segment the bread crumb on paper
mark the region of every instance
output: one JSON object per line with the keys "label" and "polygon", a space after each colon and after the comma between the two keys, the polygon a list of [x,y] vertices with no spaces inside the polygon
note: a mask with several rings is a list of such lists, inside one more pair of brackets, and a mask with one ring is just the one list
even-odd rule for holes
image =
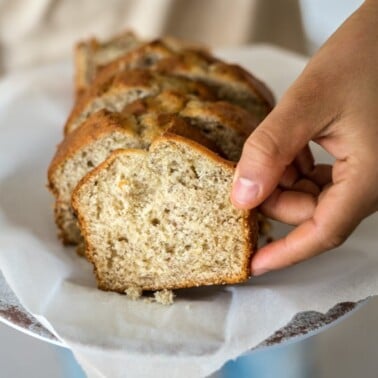
{"label": "bread crumb on paper", "polygon": [[132,300],[136,300],[140,298],[142,296],[143,292],[143,291],[140,287],[136,287],[132,286],[134,287],[130,287],[125,290],[125,294],[128,295],[126,296]]}
{"label": "bread crumb on paper", "polygon": [[143,290],[139,287],[133,286],[126,289],[125,293],[129,299],[134,300],[141,300],[145,303],[158,303],[164,305],[170,305],[174,303],[174,298],[175,296],[172,290],[168,290],[166,289],[154,292],[153,297],[149,297],[143,296]]}
{"label": "bread crumb on paper", "polygon": [[172,290],[163,289],[165,290],[157,291],[153,294],[156,301],[156,302],[165,305],[170,305],[174,303],[174,294]]}

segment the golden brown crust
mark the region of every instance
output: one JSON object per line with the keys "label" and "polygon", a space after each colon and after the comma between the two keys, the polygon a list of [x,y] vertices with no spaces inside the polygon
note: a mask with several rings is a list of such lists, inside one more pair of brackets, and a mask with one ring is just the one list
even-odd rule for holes
{"label": "golden brown crust", "polygon": [[193,100],[188,102],[185,108],[180,113],[181,116],[191,118],[201,117],[211,119],[219,123],[235,130],[246,137],[250,135],[252,131],[256,128],[259,122],[258,118],[254,117],[244,109],[236,105],[223,101],[217,101],[213,102],[205,101]]}
{"label": "golden brown crust", "polygon": [[131,153],[137,153],[143,155],[147,154],[147,151],[138,149],[122,149],[113,151],[109,157],[81,179],[74,190],[72,194],[71,201],[71,205],[77,217],[80,228],[81,233],[85,242],[85,249],[84,254],[88,261],[92,263],[94,268],[94,272],[98,283],[100,282],[100,278],[93,258],[93,254],[94,248],[92,244],[89,236],[88,229],[86,222],[84,218],[81,214],[79,210],[79,199],[78,201],[79,193],[85,184],[98,174],[102,169],[105,169],[112,164],[112,162],[116,159],[118,155],[126,152]]}
{"label": "golden brown crust", "polygon": [[127,54],[111,62],[100,70],[95,80],[97,84],[108,80],[118,72],[123,71],[142,64],[146,55],[156,53],[156,59],[148,64],[151,69],[173,75],[179,75],[192,77],[198,79],[203,79],[223,82],[240,88],[248,92],[258,100],[268,113],[274,105],[274,97],[271,91],[259,80],[250,73],[238,65],[226,63],[200,50],[195,50],[183,49],[175,51],[171,49],[162,41],[155,41],[150,44],[147,44],[129,54]]}
{"label": "golden brown crust", "polygon": [[183,94],[168,90],[163,92],[158,95],[137,100],[125,107],[122,113],[127,114],[139,115],[148,113],[167,114],[173,114],[181,116],[190,121],[199,120],[201,123],[212,122],[233,130],[247,139],[250,134],[258,125],[258,119],[254,117],[244,109],[236,105],[221,101],[204,101],[198,98],[194,98],[190,95]]}
{"label": "golden brown crust", "polygon": [[[249,120],[245,119],[241,120],[233,111],[225,112],[224,103],[199,103],[197,114],[195,105],[191,107],[189,112],[185,112],[185,101],[190,101],[189,98],[179,94],[180,103],[172,109],[178,111],[172,113],[168,112],[164,113],[159,112],[162,102],[157,98],[153,98],[138,100],[126,106],[122,112],[118,113],[113,113],[103,109],[93,114],[85,121],[81,127],[68,134],[62,142],[58,145],[57,150],[49,166],[48,173],[49,187],[54,194],[57,194],[54,188],[52,177],[57,168],[64,162],[85,146],[116,130],[132,135],[135,130],[134,122],[139,122],[132,116],[140,116],[143,114],[151,114],[155,113],[158,115],[153,119],[159,129],[171,128],[171,132],[179,134],[198,141],[213,151],[221,152],[218,147],[195,128],[187,124],[184,120],[177,117],[179,115],[185,117],[198,115],[211,116],[218,116],[219,111],[219,121],[228,126],[237,128],[241,125],[243,129],[245,124],[249,125]],[[173,94],[168,92],[165,101],[173,102],[177,97]],[[184,108],[184,112],[180,113],[180,108]],[[224,113],[227,113],[224,119],[222,117]]]}
{"label": "golden brown crust", "polygon": [[154,40],[140,46],[140,47],[103,66],[98,72],[93,81],[94,85],[97,85],[108,80],[117,73],[123,71],[138,68],[147,68],[153,65],[159,60],[177,54],[169,48],[165,43],[160,40]]}
{"label": "golden brown crust", "polygon": [[113,131],[119,131],[129,135],[133,135],[132,120],[118,113],[112,113],[105,110],[100,111],[95,113],[85,121],[82,126],[71,133],[58,145],[56,153],[53,158],[48,169],[48,173],[49,187],[56,196],[57,194],[54,188],[52,177],[54,173],[59,166],[73,155],[84,146],[96,141],[102,136],[108,134]]}
{"label": "golden brown crust", "polygon": [[198,143],[208,149],[212,151],[216,154],[222,154],[222,152],[216,144],[206,137],[196,128],[192,126],[182,118],[175,115],[169,114],[159,114],[157,117],[157,122],[160,124],[170,125],[166,129],[163,135],[175,135],[180,136],[186,139],[192,140]]}
{"label": "golden brown crust", "polygon": [[182,47],[181,45],[174,44],[171,39],[157,39],[142,45],[136,49],[103,66],[98,72],[93,82],[95,86],[108,80],[117,73],[123,71],[138,68],[152,68],[157,65],[160,61],[178,57],[182,54],[192,54],[200,59],[202,63],[205,62],[209,64],[217,60],[212,55],[203,49],[189,48]]}
{"label": "golden brown crust", "polygon": [[213,151],[204,146],[201,142],[201,140],[194,140],[178,134],[170,132],[170,130],[166,130],[168,131],[156,138],[149,148],[149,152],[153,151],[155,148],[159,148],[159,144],[164,141],[172,141],[177,143],[185,144],[196,150],[201,153],[207,158],[212,160],[218,164],[220,164],[228,169],[235,169],[236,163],[230,161],[224,158],[223,158]]}
{"label": "golden brown crust", "polygon": [[[167,289],[175,289],[189,287],[206,285],[229,284],[239,283],[248,279],[251,274],[250,262],[253,254],[257,248],[258,233],[257,214],[255,210],[251,210],[247,211],[243,211],[243,222],[246,239],[245,254],[246,259],[243,268],[243,274],[239,276],[229,279],[202,283],[194,282],[188,283],[188,286],[173,287],[163,287]],[[155,148],[157,148],[160,141],[168,140],[181,143],[184,143],[201,153],[209,159],[213,160],[217,164],[221,164],[224,168],[229,169],[234,172],[236,164],[219,156],[219,155],[210,150],[197,141],[183,137],[183,136],[171,133],[168,131],[160,137],[156,138],[154,142],[150,147],[149,151],[151,151]],[[146,288],[144,290],[159,290],[163,288],[152,287]]]}
{"label": "golden brown crust", "polygon": [[159,113],[178,114],[184,109],[186,105],[193,97],[191,94],[186,94],[171,90],[164,90],[164,91],[155,96],[146,97],[135,101],[125,106],[122,111],[123,114],[132,114],[136,116],[149,112],[154,113]]}
{"label": "golden brown crust", "polygon": [[190,120],[199,120],[203,123],[208,122],[213,122],[234,130],[245,138],[249,136],[259,123],[258,119],[254,117],[244,109],[236,105],[228,103],[224,101],[206,101],[189,95],[167,90],[158,95],[137,100],[128,105],[123,109],[122,114],[128,114],[139,115],[148,113],[171,114],[175,114]]}
{"label": "golden brown crust", "polygon": [[97,43],[97,39],[92,38],[87,41],[83,41],[76,44],[74,49],[75,71],[75,90],[76,98],[80,97],[88,87],[90,83],[91,78],[93,75],[92,70],[92,66],[90,63],[92,51],[96,49]]}
{"label": "golden brown crust", "polygon": [[[183,50],[192,51],[202,54],[204,58],[210,59],[211,56],[208,49],[201,45],[188,42],[170,37],[166,37],[148,42],[142,42],[132,31],[127,31],[116,36],[105,42],[101,42],[94,38],[78,43],[75,49],[75,59],[76,75],[75,79],[77,96],[83,94],[95,80],[97,76],[107,64],[119,58],[127,65],[137,67],[148,67],[156,60],[171,56]],[[101,54],[106,56],[108,51],[109,61],[106,59],[99,60],[96,56]],[[114,57],[114,50],[118,51]]]}
{"label": "golden brown crust", "polygon": [[234,82],[249,89],[256,94],[258,98],[260,98],[261,102],[266,105],[267,109],[272,109],[275,103],[274,95],[266,85],[249,72],[247,71],[239,65],[235,64],[229,64],[222,61],[219,61],[211,67],[211,71],[219,77],[226,81]]}
{"label": "golden brown crust", "polygon": [[74,121],[84,110],[91,102],[105,94],[110,96],[119,92],[123,89],[126,90],[130,88],[142,90],[150,90],[151,78],[152,78],[149,72],[139,70],[135,72],[130,72],[130,75],[117,75],[107,82],[104,82],[99,85],[92,87],[86,92],[82,94],[74,106],[68,118],[64,128],[65,134],[67,134],[72,131],[72,124]]}
{"label": "golden brown crust", "polygon": [[138,46],[141,42],[133,32],[128,30],[115,36],[108,41],[102,42],[92,37],[85,41],[81,41],[75,45],[74,53],[75,67],[75,86],[76,98],[79,98],[89,87],[93,81],[98,71],[104,64],[109,63],[108,59],[101,63],[96,61],[96,54],[106,53],[107,51],[116,48],[120,49],[115,58],[122,54],[126,53],[133,48]]}
{"label": "golden brown crust", "polygon": [[[126,106],[122,112],[110,112],[104,109],[92,114],[83,124],[81,127],[68,134],[58,147],[55,155],[49,167],[48,176],[50,178],[53,171],[63,162],[84,146],[99,139],[102,136],[116,130],[121,130],[126,133],[132,134],[134,128],[133,123],[138,122],[131,116],[140,116],[143,114],[158,114],[157,121],[160,125],[166,119],[176,116],[187,117],[207,117],[215,119],[226,126],[235,129],[248,135],[251,129],[255,127],[253,120],[250,119],[243,109],[237,107],[223,102],[202,102],[194,100],[187,96],[179,93],[178,94],[167,91],[159,96],[137,100]],[[191,139],[202,138],[203,143],[216,152],[217,148],[195,128],[191,127],[185,123],[186,127],[177,128],[178,133],[189,135],[195,133],[197,137]]]}
{"label": "golden brown crust", "polygon": [[55,198],[54,212],[55,222],[59,230],[58,235],[64,244],[69,245],[76,245],[79,239],[78,230],[72,228],[72,226],[67,224],[67,219],[65,212],[71,211],[66,202],[62,200],[59,188],[59,182],[64,178],[56,176],[63,165],[77,153],[87,146],[114,132],[121,133],[136,139],[138,136],[133,129],[133,117],[126,117],[121,114],[107,112],[105,109],[92,115],[82,126],[71,133],[63,140],[57,148],[56,154],[50,164],[48,171],[48,187]]}

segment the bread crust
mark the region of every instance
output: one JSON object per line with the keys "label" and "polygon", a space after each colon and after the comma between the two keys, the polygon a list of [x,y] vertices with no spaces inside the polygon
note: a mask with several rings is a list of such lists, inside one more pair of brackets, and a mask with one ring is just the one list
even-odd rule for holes
{"label": "bread crust", "polygon": [[93,81],[94,85],[99,84],[107,80],[119,72],[139,67],[148,68],[152,68],[162,60],[174,58],[186,53],[198,57],[202,63],[206,62],[208,65],[218,60],[207,51],[201,48],[185,47],[182,46],[177,43],[169,43],[170,39],[166,38],[167,39],[157,39],[142,45],[138,48],[101,67]]}
{"label": "bread crust", "polygon": [[56,185],[55,175],[63,164],[69,159],[73,157],[79,151],[86,146],[97,141],[102,137],[110,134],[115,131],[123,134],[131,138],[138,138],[131,125],[132,120],[119,114],[107,112],[106,110],[101,110],[93,115],[79,128],[70,134],[58,145],[56,153],[52,160],[48,169],[48,188],[55,198],[54,211],[55,222],[58,228],[58,235],[64,245],[74,245],[78,242],[72,239],[69,234],[64,225],[65,223],[64,210],[67,206],[65,202],[61,199],[60,192]]}
{"label": "bread crust", "polygon": [[118,72],[128,70],[132,67],[136,66],[147,54],[156,54],[159,58],[154,62],[150,62],[149,69],[161,72],[179,75],[196,77],[198,81],[199,77],[222,81],[244,89],[256,97],[266,109],[267,113],[273,108],[275,102],[273,94],[265,84],[240,66],[236,64],[230,64],[222,61],[216,58],[209,53],[199,49],[184,49],[174,50],[167,45],[163,40],[157,40],[146,44],[128,54],[120,57],[109,63],[99,70],[94,82],[98,84],[108,80]]}
{"label": "bread crust", "polygon": [[108,41],[102,42],[93,37],[85,41],[81,41],[75,45],[74,51],[75,71],[75,90],[76,98],[78,98],[88,89],[96,75],[98,70],[103,66],[98,64],[97,63],[95,57],[96,53],[107,50],[113,45],[125,45],[123,53],[126,53],[142,43],[132,31],[126,29],[126,31],[115,36]]}
{"label": "bread crust", "polygon": [[64,128],[65,136],[76,128],[75,121],[93,102],[101,99],[106,102],[110,99],[115,99],[125,95],[127,92],[136,91],[140,93],[140,98],[159,94],[162,90],[171,89],[181,93],[190,94],[205,99],[212,100],[216,98],[212,90],[204,84],[200,83],[184,78],[178,78],[168,75],[151,72],[145,69],[136,69],[126,72],[122,72],[114,76],[107,81],[92,87],[80,98],[72,110]]}
{"label": "bread crust", "polygon": [[238,65],[234,64],[230,64],[217,60],[206,67],[204,64],[199,64],[198,60],[198,56],[193,57],[193,52],[184,54],[177,57],[162,60],[153,68],[160,72],[169,72],[172,74],[179,74],[184,76],[195,77],[214,81],[219,80],[234,86],[239,86],[256,97],[266,109],[267,113],[273,108],[275,101],[272,92],[267,88],[263,82],[259,80],[250,73]]}
{"label": "bread crust", "polygon": [[[168,36],[147,42],[140,39],[131,30],[126,31],[106,41],[102,42],[94,38],[79,42],[75,47],[75,86],[77,98],[81,95],[92,85],[95,80],[97,75],[110,61],[114,60],[120,56],[129,56],[129,62],[134,62],[138,66],[148,66],[151,64],[144,58],[150,55],[154,55],[158,59],[171,56],[176,53],[183,50],[194,51],[204,56],[211,56],[207,47],[198,44],[176,39]],[[97,55],[105,55],[110,53],[118,48],[119,52],[108,61],[98,62]]]}
{"label": "bread crust", "polygon": [[216,101],[212,102],[208,101],[192,100],[187,103],[185,108],[180,113],[180,115],[186,118],[205,117],[216,120],[221,124],[233,129],[247,138],[252,133],[259,124],[259,120],[250,115],[246,110],[236,105],[228,103],[224,101]]}
{"label": "bread crust", "polygon": [[[112,113],[103,109],[93,114],[83,123],[82,127],[75,130],[66,137],[57,147],[56,153],[51,162],[48,169],[48,179],[50,183],[54,173],[59,166],[84,146],[96,141],[102,136],[113,131],[118,131],[131,136],[136,136],[131,125],[131,120],[119,113]],[[50,186],[51,189],[55,195],[54,188]]]}
{"label": "bread crust", "polygon": [[190,95],[167,90],[158,95],[137,100],[127,105],[122,112],[138,115],[148,112],[177,114],[185,118],[205,118],[224,125],[247,137],[252,133],[259,124],[259,120],[244,109],[237,105],[229,103],[225,101],[208,101],[199,97],[194,97]]}

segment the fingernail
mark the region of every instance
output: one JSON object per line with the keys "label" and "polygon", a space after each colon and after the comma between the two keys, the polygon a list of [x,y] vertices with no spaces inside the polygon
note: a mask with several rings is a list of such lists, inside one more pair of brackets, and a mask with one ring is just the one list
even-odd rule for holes
{"label": "fingernail", "polygon": [[268,269],[260,268],[258,269],[252,270],[252,276],[260,276],[268,272],[269,271]]}
{"label": "fingernail", "polygon": [[232,181],[233,185],[234,185],[239,176],[239,166],[236,166],[236,167],[233,178],[233,183]]}
{"label": "fingernail", "polygon": [[248,204],[255,200],[258,194],[259,190],[259,186],[253,181],[246,178],[241,177],[237,177],[234,183],[233,190],[233,194],[234,198],[238,203],[243,204]]}

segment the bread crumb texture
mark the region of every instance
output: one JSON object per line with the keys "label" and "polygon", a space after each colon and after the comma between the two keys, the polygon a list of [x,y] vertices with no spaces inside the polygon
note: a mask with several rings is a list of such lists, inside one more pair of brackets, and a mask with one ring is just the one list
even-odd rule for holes
{"label": "bread crumb texture", "polygon": [[143,291],[141,288],[135,286],[131,286],[127,288],[126,287],[125,293],[130,299],[135,300],[139,299],[142,295]]}
{"label": "bread crumb texture", "polygon": [[162,291],[157,291],[154,293],[154,297],[157,303],[159,303],[165,305],[169,305],[173,304],[174,300],[174,294],[172,290],[160,290]]}

